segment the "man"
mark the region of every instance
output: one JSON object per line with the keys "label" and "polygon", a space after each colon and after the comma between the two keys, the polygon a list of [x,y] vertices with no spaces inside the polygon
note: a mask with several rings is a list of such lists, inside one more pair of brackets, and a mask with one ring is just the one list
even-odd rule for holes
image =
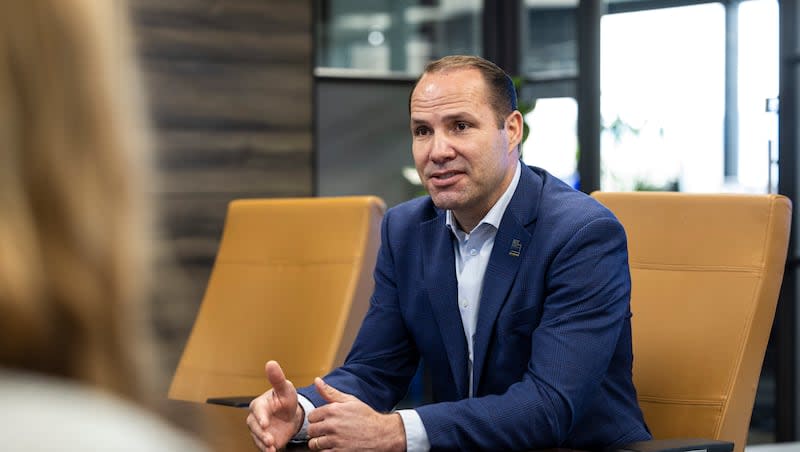
{"label": "man", "polygon": [[[596,449],[651,438],[638,407],[631,376],[630,286],[625,233],[612,214],[587,196],[572,189],[541,169],[525,167],[518,162],[523,123],[510,78],[494,64],[476,57],[453,56],[429,64],[410,96],[410,119],[415,166],[430,195],[407,202],[387,211],[382,227],[382,242],[375,269],[375,289],[368,312],[345,364],[297,393],[275,361],[265,366],[272,389],[253,401],[247,423],[260,450],[274,450],[295,436],[308,436],[311,450],[346,449],[399,450],[507,450],[557,447]],[[434,403],[411,410],[390,411],[404,395],[421,357],[432,374]]]}

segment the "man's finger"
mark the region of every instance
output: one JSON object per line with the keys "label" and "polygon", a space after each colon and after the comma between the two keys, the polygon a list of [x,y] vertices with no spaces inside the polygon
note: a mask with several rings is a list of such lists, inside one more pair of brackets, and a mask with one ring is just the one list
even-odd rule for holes
{"label": "man's finger", "polygon": [[251,432],[251,438],[253,441],[255,446],[262,452],[266,450],[266,446],[262,443],[258,436]]}
{"label": "man's finger", "polygon": [[249,408],[250,414],[258,424],[262,428],[267,428],[269,423],[269,419],[266,412],[267,408],[266,402],[269,395],[272,390],[271,390],[252,400]]}
{"label": "man's finger", "polygon": [[250,430],[251,437],[256,445],[260,450],[264,451],[268,450],[274,441],[271,434],[260,429],[257,422],[254,417],[248,416],[247,420],[247,424]]}
{"label": "man's finger", "polygon": [[328,402],[344,402],[348,401],[353,400],[354,397],[348,394],[342,392],[338,390],[324,382],[325,381],[318,377],[314,379],[314,383],[319,394]]}
{"label": "man's finger", "polygon": [[284,397],[290,395],[293,390],[292,384],[287,380],[283,371],[279,364],[275,361],[270,360],[265,364],[265,371],[268,379],[275,392],[278,397]]}

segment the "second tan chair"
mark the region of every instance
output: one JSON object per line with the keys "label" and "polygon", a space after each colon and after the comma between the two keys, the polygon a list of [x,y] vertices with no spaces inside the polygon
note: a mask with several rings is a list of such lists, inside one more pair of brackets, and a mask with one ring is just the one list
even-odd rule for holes
{"label": "second tan chair", "polygon": [[655,439],[684,438],[706,438],[733,442],[737,451],[744,450],[757,385],[774,315],[786,259],[792,205],[786,197],[774,195],[711,195],[664,193],[598,193],[592,195],[615,213],[625,228],[628,237],[632,287],[631,301],[634,355],[634,380],[645,419]]}
{"label": "second tan chair", "polygon": [[[373,286],[372,274],[380,241],[380,225],[385,209],[383,201],[375,197],[343,197],[338,198],[265,199],[240,200],[230,203],[220,246],[200,309],[171,384],[169,395],[171,399],[204,403],[208,398],[259,394],[270,388],[263,371],[266,360],[276,359],[296,386],[306,385],[343,362],[367,309]],[[237,436],[252,448],[241,411],[237,411],[234,420],[214,422],[230,422],[238,431]],[[235,450],[229,443],[225,450]]]}

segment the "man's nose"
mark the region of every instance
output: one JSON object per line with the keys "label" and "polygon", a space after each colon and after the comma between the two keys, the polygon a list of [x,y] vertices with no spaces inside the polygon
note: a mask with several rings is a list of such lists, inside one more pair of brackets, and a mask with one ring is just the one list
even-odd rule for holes
{"label": "man's nose", "polygon": [[432,141],[432,147],[430,155],[431,161],[438,164],[454,158],[455,156],[455,152],[449,140],[441,134],[435,134]]}

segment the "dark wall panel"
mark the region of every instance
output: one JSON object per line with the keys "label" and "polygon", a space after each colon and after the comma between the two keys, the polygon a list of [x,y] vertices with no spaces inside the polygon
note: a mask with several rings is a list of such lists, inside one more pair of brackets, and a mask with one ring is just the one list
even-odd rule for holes
{"label": "dark wall panel", "polygon": [[156,133],[158,176],[156,191],[161,215],[161,238],[155,296],[156,323],[165,351],[165,367],[174,368],[192,324],[216,254],[228,202],[236,198],[311,196],[313,187],[312,122],[312,0],[281,1],[277,0],[131,0],[135,36],[142,61]]}

